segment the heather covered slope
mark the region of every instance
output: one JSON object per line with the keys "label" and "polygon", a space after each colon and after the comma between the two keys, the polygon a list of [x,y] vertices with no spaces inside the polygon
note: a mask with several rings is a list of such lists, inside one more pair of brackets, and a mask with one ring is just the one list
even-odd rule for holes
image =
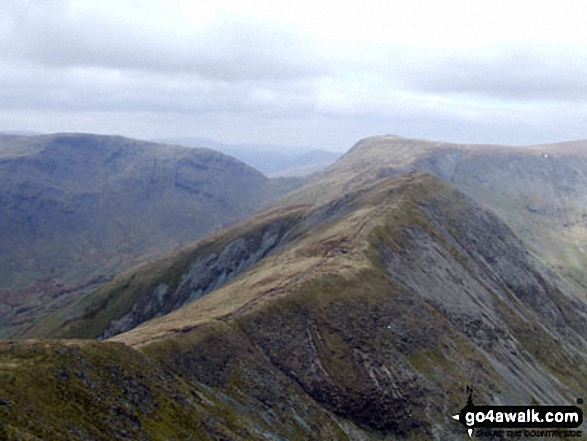
{"label": "heather covered slope", "polygon": [[464,145],[388,136],[378,136],[360,141],[345,155],[321,174],[283,199],[282,204],[323,202],[383,178],[411,171],[428,171],[451,183],[465,193],[487,206],[504,220],[525,243],[528,248],[565,279],[577,294],[587,301],[587,278],[584,273],[587,262],[587,151],[587,141],[581,141],[521,147],[482,145]]}
{"label": "heather covered slope", "polygon": [[270,180],[255,170],[228,156],[206,149],[181,148],[117,137],[75,134],[59,134],[27,137],[3,135],[0,139],[0,328],[5,336],[29,325],[51,304],[58,306],[66,303],[82,289],[106,281],[111,275],[136,263],[192,241],[208,232],[251,214],[269,201],[291,189],[292,182]]}

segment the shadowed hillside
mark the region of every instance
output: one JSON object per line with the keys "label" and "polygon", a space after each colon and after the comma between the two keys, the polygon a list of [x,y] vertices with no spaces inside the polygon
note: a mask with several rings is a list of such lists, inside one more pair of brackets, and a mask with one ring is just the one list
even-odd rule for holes
{"label": "shadowed hillside", "polygon": [[54,303],[55,307],[67,303],[79,293],[107,280],[115,273],[145,259],[154,257],[253,213],[269,201],[291,189],[298,181],[271,180],[250,167],[232,158],[208,149],[181,148],[117,137],[74,134],[60,134],[43,136],[17,136],[3,135],[0,139],[0,326],[0,335],[9,335],[20,328],[27,326]]}

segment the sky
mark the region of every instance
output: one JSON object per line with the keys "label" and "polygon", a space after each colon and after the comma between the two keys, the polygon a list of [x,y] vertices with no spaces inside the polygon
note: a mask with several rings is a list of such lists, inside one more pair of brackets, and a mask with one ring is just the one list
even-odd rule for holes
{"label": "sky", "polygon": [[143,139],[182,137],[207,137],[223,143],[271,144],[289,146],[302,146],[344,151],[365,136],[388,134],[465,143],[530,144],[587,138],[587,28],[583,1],[449,1],[361,1],[299,0],[295,2],[243,0],[187,1],[183,0],[1,0],[0,5],[0,130],[31,130],[45,133],[80,132],[123,135]]}

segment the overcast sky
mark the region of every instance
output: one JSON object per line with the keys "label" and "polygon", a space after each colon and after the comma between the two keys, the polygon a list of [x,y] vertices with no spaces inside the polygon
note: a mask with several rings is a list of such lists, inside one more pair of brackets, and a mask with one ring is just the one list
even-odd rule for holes
{"label": "overcast sky", "polygon": [[587,138],[587,7],[582,1],[383,1],[299,0],[295,2],[239,0],[192,1],[188,0],[1,0],[0,5],[0,130],[24,129],[45,132],[71,131],[126,135],[144,139],[170,137],[209,137],[221,142],[303,145],[342,151],[364,136],[390,134],[460,142],[523,144]]}

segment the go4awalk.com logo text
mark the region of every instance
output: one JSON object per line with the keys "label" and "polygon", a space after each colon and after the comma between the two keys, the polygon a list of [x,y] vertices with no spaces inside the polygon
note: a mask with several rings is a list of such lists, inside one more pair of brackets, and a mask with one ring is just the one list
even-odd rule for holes
{"label": "go4awalk.com logo text", "polygon": [[[582,431],[576,429],[582,425],[583,417],[583,411],[578,406],[478,406],[474,405],[472,397],[472,388],[467,386],[468,399],[466,404],[458,414],[451,416],[465,426],[470,437],[475,436],[488,436],[513,438],[518,437],[562,437],[569,438],[582,436]],[[577,399],[578,404],[582,404],[583,400]]]}

